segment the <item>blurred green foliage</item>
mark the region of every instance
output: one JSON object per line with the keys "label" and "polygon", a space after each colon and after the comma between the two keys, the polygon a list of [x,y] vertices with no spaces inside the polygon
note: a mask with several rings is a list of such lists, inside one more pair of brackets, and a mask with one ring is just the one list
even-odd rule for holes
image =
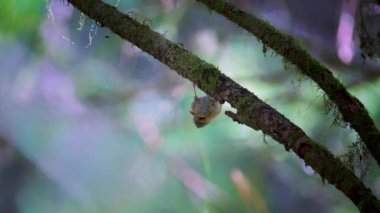
{"label": "blurred green foliage", "polygon": [[0,33],[4,36],[15,37],[25,41],[31,42],[37,39],[38,34],[36,32],[40,27],[41,21],[45,19],[46,15],[46,11],[45,7],[46,3],[42,0],[11,0],[13,1],[5,0],[0,0],[0,13],[2,17],[0,21]]}
{"label": "blurred green foliage", "polygon": [[[205,128],[198,129],[194,126],[189,110],[193,97],[192,84],[148,55],[104,28],[100,28],[91,20],[61,1],[51,0],[47,6],[45,1],[14,1],[0,0],[2,18],[0,25],[0,58],[7,58],[0,66],[0,133],[5,145],[0,148],[0,212],[14,209],[22,212],[305,212],[358,212],[353,204],[332,186],[323,184],[321,179],[299,159],[269,137],[232,121],[222,114]],[[313,82],[302,76],[293,68],[285,69],[281,58],[269,50],[264,56],[261,44],[253,37],[219,16],[191,1],[161,0],[132,1],[119,0],[118,9],[148,23],[152,28],[220,68],[223,72],[267,102],[303,129],[313,138],[337,155],[345,154],[357,136],[348,128],[340,128],[332,125],[334,118],[325,109],[323,94]],[[375,78],[349,88],[364,103],[378,125],[380,121],[380,81]],[[365,182],[379,195],[379,170],[373,167]],[[352,78],[351,73],[337,70],[335,74],[345,81]],[[224,104],[223,110],[232,110],[228,104]],[[13,178],[22,173],[23,180]],[[107,0],[111,4],[117,4],[116,0]]]}

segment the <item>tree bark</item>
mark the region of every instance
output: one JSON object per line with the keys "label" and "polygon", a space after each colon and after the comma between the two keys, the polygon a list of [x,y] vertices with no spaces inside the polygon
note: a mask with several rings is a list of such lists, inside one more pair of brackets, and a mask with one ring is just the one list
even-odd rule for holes
{"label": "tree bark", "polygon": [[326,93],[329,98],[337,107],[342,115],[343,120],[349,123],[352,128],[356,130],[362,140],[366,145],[380,166],[380,133],[376,127],[374,121],[372,120],[363,104],[356,98],[350,94],[342,84],[335,78],[330,70],[313,58],[301,47],[297,41],[290,36],[277,30],[267,22],[263,21],[251,14],[249,14],[222,0],[197,0],[205,5],[210,9],[217,12],[254,35],[266,46],[272,49],[299,68],[302,73],[308,76],[319,85],[320,88]]}
{"label": "tree bark", "polygon": [[285,146],[287,150],[291,149],[310,166],[325,179],[346,195],[357,206],[360,211],[367,212],[376,211],[380,212],[380,203],[367,187],[359,179],[325,148],[317,144],[304,133],[302,129],[298,127],[266,103],[219,71],[216,67],[206,62],[184,49],[179,45],[166,39],[158,33],[151,30],[148,26],[139,23],[127,15],[120,12],[114,7],[104,3],[99,0],[67,0],[82,12],[102,25],[107,27],[122,38],[130,42],[168,66],[182,76],[197,84],[199,88],[218,100],[222,102],[226,101],[233,107],[237,109],[237,113],[227,112],[226,114],[239,122],[258,130],[262,130],[265,134],[269,135],[277,141]]}

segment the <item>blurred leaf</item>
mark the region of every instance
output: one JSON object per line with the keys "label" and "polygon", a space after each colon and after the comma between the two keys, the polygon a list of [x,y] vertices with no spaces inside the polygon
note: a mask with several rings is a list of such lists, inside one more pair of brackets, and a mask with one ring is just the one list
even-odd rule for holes
{"label": "blurred leaf", "polygon": [[10,0],[0,0],[0,14],[3,16],[0,20],[0,37],[2,33],[3,34],[10,36],[20,37],[29,41],[29,42],[37,37],[39,35],[35,32],[37,31],[41,22],[45,16],[45,2],[41,0]]}

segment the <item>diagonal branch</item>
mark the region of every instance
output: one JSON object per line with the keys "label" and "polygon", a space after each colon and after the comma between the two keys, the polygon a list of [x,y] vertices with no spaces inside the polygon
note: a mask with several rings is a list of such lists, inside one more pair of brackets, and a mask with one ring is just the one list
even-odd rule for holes
{"label": "diagonal branch", "polygon": [[166,39],[158,33],[153,31],[147,26],[139,23],[127,15],[120,12],[115,8],[98,0],[67,0],[73,5],[86,15],[110,29],[121,37],[127,40],[168,66],[179,74],[195,83],[208,94],[221,101],[226,101],[237,109],[237,113],[227,112],[227,114],[235,120],[245,124],[257,130],[262,130],[265,134],[269,135],[287,148],[292,150],[325,179],[346,195],[361,211],[366,212],[370,210],[380,211],[380,203],[372,193],[360,180],[326,149],[313,141],[298,127],[292,123],[281,114],[247,90],[223,74],[216,68],[212,65],[202,60],[186,50],[179,45]]}
{"label": "diagonal branch", "polygon": [[268,46],[286,59],[294,64],[300,69],[302,73],[308,76],[320,86],[331,100],[335,103],[341,113],[344,120],[349,123],[353,129],[355,129],[374,157],[380,166],[380,133],[376,127],[374,121],[372,120],[363,104],[356,98],[350,94],[342,84],[335,78],[330,70],[309,55],[305,50],[301,48],[297,41],[287,34],[282,33],[266,22],[261,20],[255,16],[247,13],[222,0],[196,0],[206,5],[210,9],[219,13],[254,35],[263,42],[263,45]]}

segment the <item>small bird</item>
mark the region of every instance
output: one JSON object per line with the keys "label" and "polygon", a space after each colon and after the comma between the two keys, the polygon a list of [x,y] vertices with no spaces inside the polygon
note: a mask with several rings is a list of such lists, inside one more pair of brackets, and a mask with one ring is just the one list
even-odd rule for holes
{"label": "small bird", "polygon": [[195,85],[193,85],[194,87],[194,94],[195,92],[194,100],[192,104],[190,112],[193,116],[193,121],[196,127],[199,128],[206,126],[209,123],[219,114],[221,110],[221,106],[220,102],[211,97],[207,95],[200,97],[198,97],[195,91]]}

